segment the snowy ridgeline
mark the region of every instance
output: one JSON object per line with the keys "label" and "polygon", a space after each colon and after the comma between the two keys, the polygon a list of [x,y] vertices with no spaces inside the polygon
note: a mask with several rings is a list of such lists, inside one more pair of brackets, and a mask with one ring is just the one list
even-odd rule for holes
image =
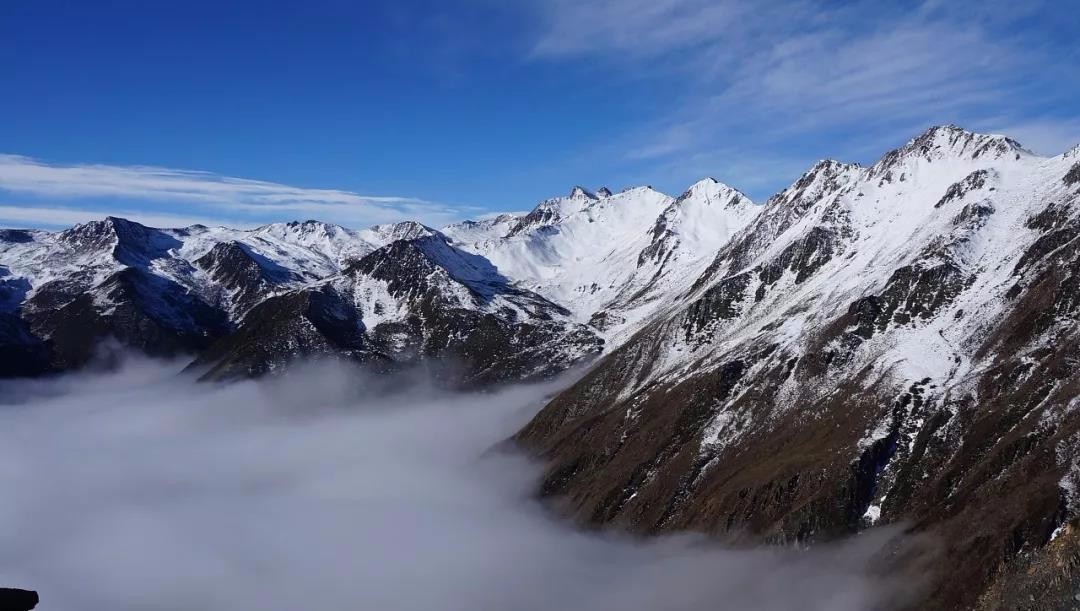
{"label": "snowy ridgeline", "polygon": [[[80,315],[98,318],[113,316],[131,304],[167,335],[185,335],[180,347],[196,353],[242,328],[262,304],[294,295],[331,295],[337,319],[347,318],[362,336],[381,328],[382,346],[369,343],[368,352],[429,351],[432,329],[414,323],[429,320],[424,308],[457,308],[493,317],[514,336],[522,323],[560,327],[537,341],[558,343],[564,334],[593,337],[561,353],[569,362],[602,349],[608,353],[651,324],[684,316],[687,305],[735,285],[754,299],[730,300],[721,329],[704,340],[702,330],[717,328],[717,320],[695,319],[692,333],[671,333],[650,374],[637,382],[677,376],[768,330],[770,341],[795,345],[820,327],[825,316],[885,287],[898,269],[914,263],[926,268],[938,261],[971,276],[966,290],[949,305],[973,319],[992,318],[1010,279],[1011,265],[1038,231],[1025,224],[1056,193],[1070,189],[1062,178],[1075,162],[1076,150],[1054,158],[1037,157],[1006,137],[973,134],[951,126],[931,129],[867,168],[831,161],[819,162],[790,187],[758,206],[734,188],[712,179],[703,179],[675,198],[641,186],[617,192],[575,187],[568,196],[546,200],[529,213],[462,222],[437,230],[412,221],[355,230],[315,221],[274,224],[251,230],[194,226],[181,229],[153,229],[114,217],[55,233],[12,230],[0,234],[0,314],[10,317],[4,341],[50,340],[62,325],[49,314],[88,296]],[[969,330],[937,316],[923,327],[888,335],[893,361],[934,372],[966,365],[956,359],[956,345]],[[339,338],[327,338],[327,327],[306,315],[284,347],[319,343],[319,350],[334,350]],[[472,329],[451,326],[441,331],[463,338]],[[345,350],[359,351],[357,342],[344,342]],[[102,323],[103,336],[116,324]]]}
{"label": "snowy ridgeline", "polygon": [[[151,229],[117,217],[89,223],[59,233],[11,230],[0,243],[0,260],[8,285],[19,282],[26,288],[12,306],[53,282],[79,278],[82,290],[95,287],[123,267],[140,266],[203,297],[207,302],[223,305],[238,321],[254,303],[226,287],[215,276],[232,274],[227,262],[211,260],[216,246],[233,245],[242,257],[254,261],[252,269],[274,285],[268,292],[281,293],[341,277],[352,263],[396,241],[432,238],[431,243],[448,242],[433,258],[452,277],[466,282],[513,284],[566,308],[578,322],[588,323],[598,312],[611,314],[601,332],[608,335],[642,320],[692,283],[731,234],[745,226],[760,209],[742,194],[714,180],[706,178],[676,199],[644,186],[614,194],[602,189],[598,195],[576,187],[568,197],[546,200],[528,215],[504,214],[488,220],[467,221],[436,230],[412,221],[355,230],[316,221],[278,223],[251,230],[196,226],[179,229]],[[369,288],[385,300],[367,309],[367,317],[382,322],[387,313],[408,311],[388,297],[384,286]],[[457,250],[486,258],[481,266],[453,253]]]}

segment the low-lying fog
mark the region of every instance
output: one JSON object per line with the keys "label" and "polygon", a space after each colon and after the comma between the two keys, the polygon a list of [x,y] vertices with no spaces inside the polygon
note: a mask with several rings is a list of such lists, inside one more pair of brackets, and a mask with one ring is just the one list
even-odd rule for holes
{"label": "low-lying fog", "polygon": [[883,538],[870,533],[844,545],[810,550],[725,550],[690,536],[637,543],[622,536],[587,534],[553,518],[532,496],[537,469],[520,458],[486,451],[529,419],[555,385],[518,387],[487,395],[449,395],[404,379],[374,391],[355,372],[333,365],[312,366],[282,379],[211,386],[179,380],[175,368],[141,361],[114,373],[74,376],[43,382],[5,382],[0,389],[0,585],[38,589],[43,611],[194,610],[492,610],[815,609],[837,611],[889,607],[906,588],[865,576],[865,566]]}

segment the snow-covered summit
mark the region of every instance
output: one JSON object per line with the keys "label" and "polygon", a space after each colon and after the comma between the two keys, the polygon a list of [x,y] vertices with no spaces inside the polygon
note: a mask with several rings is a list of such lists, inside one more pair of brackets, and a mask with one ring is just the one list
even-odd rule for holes
{"label": "snow-covered summit", "polygon": [[507,235],[520,221],[525,215],[505,213],[494,217],[477,220],[468,220],[446,226],[441,231],[453,240],[455,244],[475,244],[500,239]]}
{"label": "snow-covered summit", "polygon": [[711,178],[697,182],[677,199],[646,186],[630,187],[616,194],[605,188],[593,193],[576,186],[567,197],[545,200],[516,222],[504,235],[493,237],[487,227],[479,233],[474,225],[457,224],[443,229],[458,246],[488,258],[506,277],[570,309],[582,321],[593,321],[612,337],[628,329],[686,288],[733,232],[740,230],[760,209],[741,193]]}
{"label": "snow-covered summit", "polygon": [[974,133],[954,125],[934,126],[920,135],[910,140],[903,146],[887,153],[871,169],[872,174],[877,175],[909,166],[916,162],[970,162],[979,161],[990,162],[999,160],[1008,161],[1018,161],[1026,157],[1035,157],[1034,153],[1026,149],[1016,141],[1006,136]]}
{"label": "snow-covered summit", "polygon": [[396,223],[377,225],[359,232],[360,236],[375,244],[382,245],[398,240],[405,240],[436,235],[437,231],[421,223],[413,221],[404,221]]}
{"label": "snow-covered summit", "polygon": [[[748,197],[738,190],[710,177],[694,183],[681,195],[670,203],[657,220],[652,230],[652,242],[654,246],[659,241],[677,239],[684,253],[699,257],[714,254],[738,231],[745,227],[760,210]],[[658,256],[661,251],[651,252],[652,256]]]}

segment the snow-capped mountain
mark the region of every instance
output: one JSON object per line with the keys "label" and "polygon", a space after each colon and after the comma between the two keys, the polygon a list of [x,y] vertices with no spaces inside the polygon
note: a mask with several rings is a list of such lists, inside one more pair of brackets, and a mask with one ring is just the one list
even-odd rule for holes
{"label": "snow-capped mountain", "polygon": [[312,221],[271,225],[250,231],[216,228],[153,229],[113,217],[60,232],[0,230],[0,375],[32,375],[84,366],[107,338],[152,354],[192,354],[192,369],[211,379],[264,374],[303,356],[340,355],[382,372],[421,364],[451,384],[473,386],[546,376],[599,355],[585,377],[551,401],[514,439],[549,464],[541,489],[582,521],[653,532],[687,529],[781,541],[810,541],[850,534],[877,524],[904,522],[938,544],[923,608],[1023,608],[1030,599],[1072,601],[1080,549],[1080,326],[1080,147],[1052,158],[1034,155],[1012,139],[945,126],[930,129],[867,167],[825,159],[760,206],[716,179],[703,179],[675,198],[645,186],[621,190],[574,188],[567,196],[546,200],[528,212],[459,223],[437,230],[411,221],[356,231]]}
{"label": "snow-capped mountain", "polygon": [[23,375],[70,369],[89,362],[102,342],[110,339],[153,355],[197,354],[193,367],[211,378],[263,374],[301,356],[342,355],[384,370],[421,362],[434,362],[452,383],[473,384],[522,379],[554,373],[601,349],[602,341],[563,308],[527,290],[512,285],[484,259],[452,247],[441,233],[418,223],[406,222],[356,231],[314,221],[271,225],[248,231],[196,226],[180,229],[154,229],[114,217],[55,233],[9,230],[0,235],[0,286],[4,295],[0,324],[5,375]]}
{"label": "snow-capped mountain", "polygon": [[647,187],[632,188],[613,195],[606,187],[594,193],[576,186],[567,197],[547,200],[523,217],[499,217],[481,228],[471,222],[448,227],[443,230],[459,247],[487,258],[503,273],[522,285],[568,308],[580,322],[588,322],[613,343],[633,332],[636,324],[679,299],[729,237],[749,222],[761,208],[737,191],[711,178],[698,182],[676,199]]}
{"label": "snow-capped mountain", "polygon": [[952,126],[931,129],[867,168],[824,160],[777,196],[721,249],[677,308],[662,313],[599,362],[580,382],[553,400],[517,439],[550,462],[542,490],[566,499],[570,510],[582,520],[651,532],[691,529],[730,534],[751,532],[776,541],[812,540],[851,533],[874,524],[905,521],[943,545],[924,608],[1023,608],[1033,591],[1071,597],[1075,585],[1062,562],[1078,553],[1080,458],[1080,328],[1080,148],[1052,158],[1036,156],[1006,137],[974,134]]}
{"label": "snow-capped mountain", "polygon": [[573,321],[566,310],[534,293],[513,286],[484,259],[452,247],[444,235],[428,230],[395,240],[348,264],[339,274],[263,300],[241,319],[237,328],[200,355],[192,367],[213,378],[257,375],[280,367],[299,356],[318,354],[344,354],[385,371],[422,361],[439,377],[470,386],[547,376],[558,372],[601,349],[604,342],[586,327]]}

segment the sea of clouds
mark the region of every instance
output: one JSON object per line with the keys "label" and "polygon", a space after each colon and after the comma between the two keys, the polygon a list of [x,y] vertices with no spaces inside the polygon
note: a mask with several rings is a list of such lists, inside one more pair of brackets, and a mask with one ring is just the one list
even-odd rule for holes
{"label": "sea of clouds", "polygon": [[584,610],[797,609],[843,611],[893,608],[913,592],[909,576],[872,574],[867,569],[890,535],[870,532],[847,543],[801,550],[775,548],[731,550],[692,536],[643,540],[579,530],[553,516],[534,496],[539,467],[509,452],[491,450],[530,418],[560,383],[515,387],[484,394],[455,394],[437,390],[417,379],[372,380],[342,365],[312,365],[271,380],[210,386],[183,378],[171,364],[131,360],[118,371],[0,384],[0,585],[38,589],[43,611],[196,610]]}

